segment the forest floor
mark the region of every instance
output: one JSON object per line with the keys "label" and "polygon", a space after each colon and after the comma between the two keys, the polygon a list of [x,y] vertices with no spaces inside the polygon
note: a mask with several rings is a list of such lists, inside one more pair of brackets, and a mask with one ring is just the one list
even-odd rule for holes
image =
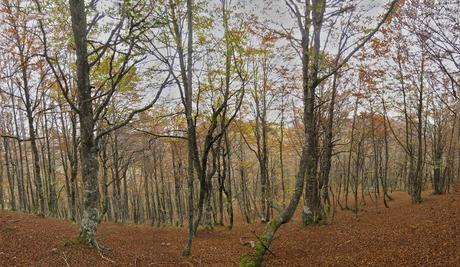
{"label": "forest floor", "polygon": [[[460,266],[460,186],[456,186],[449,195],[435,196],[425,192],[423,204],[413,206],[405,192],[393,192],[394,200],[389,203],[390,208],[369,201],[356,217],[351,211],[339,211],[328,225],[301,227],[298,215],[288,224],[283,226],[275,238],[271,249],[274,255],[268,254],[265,261],[268,266]],[[187,230],[171,227],[153,228],[147,225],[125,225],[106,223],[101,224],[98,231],[99,242],[111,249],[101,254],[96,250],[73,244],[68,241],[75,237],[79,226],[64,220],[45,218],[23,213],[0,211],[0,266],[236,266],[242,253],[251,251],[249,247],[241,245],[240,238],[245,237],[255,240],[255,234],[262,232],[263,226],[257,223],[251,225],[243,224],[238,217],[232,232],[223,227],[218,227],[213,230],[200,230],[193,242],[192,257],[186,258],[181,256]]]}

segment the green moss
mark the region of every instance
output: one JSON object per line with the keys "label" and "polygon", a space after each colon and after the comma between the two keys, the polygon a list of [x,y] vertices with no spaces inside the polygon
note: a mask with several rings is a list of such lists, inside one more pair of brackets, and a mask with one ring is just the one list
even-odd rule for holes
{"label": "green moss", "polygon": [[267,238],[261,237],[259,241],[256,244],[253,251],[252,255],[246,253],[241,256],[239,266],[242,267],[257,267],[261,266],[263,258],[263,256],[265,252],[265,248],[264,244],[266,243],[266,239]]}
{"label": "green moss", "polygon": [[269,222],[267,230],[274,231],[278,222],[276,221],[278,220],[274,219],[273,220]]}
{"label": "green moss", "polygon": [[264,253],[264,249],[265,249],[262,243],[260,241],[256,243],[254,250],[254,255],[255,257],[260,256]]}
{"label": "green moss", "polygon": [[267,234],[269,235],[275,231],[279,223],[275,220],[271,220],[266,226],[264,234],[260,237],[255,246],[252,255],[250,255],[246,253],[241,256],[239,266],[242,267],[256,267],[261,266],[263,261],[263,257],[266,251],[266,248],[268,244],[268,239]]}
{"label": "green moss", "polygon": [[246,253],[242,255],[240,259],[240,263],[239,266],[242,267],[255,267],[257,266],[253,259],[252,258],[249,254]]}

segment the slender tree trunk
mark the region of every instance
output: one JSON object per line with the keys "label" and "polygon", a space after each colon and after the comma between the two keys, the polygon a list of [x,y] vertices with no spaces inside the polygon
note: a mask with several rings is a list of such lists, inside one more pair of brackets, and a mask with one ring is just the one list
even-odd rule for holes
{"label": "slender tree trunk", "polygon": [[177,151],[176,152],[177,148],[175,144],[171,144],[171,151],[173,167],[174,182],[175,198],[176,214],[177,220],[176,222],[177,226],[181,227],[183,223],[183,208],[182,210],[183,203],[181,194],[182,186],[181,178],[182,172],[182,162]]}
{"label": "slender tree trunk", "polygon": [[355,103],[353,118],[351,129],[350,140],[350,146],[348,160],[347,166],[347,170],[345,186],[345,209],[348,209],[348,199],[349,187],[351,171],[351,164],[353,151],[354,139],[354,134],[356,121],[358,105],[358,98],[356,98]]}
{"label": "slender tree trunk", "polygon": [[389,156],[389,148],[388,131],[387,120],[386,107],[384,99],[382,97],[382,103],[384,114],[383,112],[384,140],[385,154],[384,161],[384,165],[382,181],[382,186],[384,195],[383,198],[384,203],[385,207],[389,207],[386,200],[392,200],[388,193],[388,178]]}
{"label": "slender tree trunk", "polygon": [[[321,197],[321,202],[323,206],[327,203],[329,203],[329,198],[328,194],[329,190],[329,179],[331,167],[333,147],[333,132],[334,118],[335,102],[337,89],[337,85],[338,73],[334,73],[333,77],[332,92],[328,111],[327,124],[326,126],[324,155],[322,158],[321,178],[321,182],[320,191],[322,192]],[[324,207],[322,208],[326,210],[328,208]],[[337,66],[337,59],[335,64]]]}
{"label": "slender tree trunk", "polygon": [[[233,205],[232,198],[233,200],[232,187],[232,180],[231,161],[230,142],[228,138],[227,132],[225,132],[224,137],[225,153],[223,153],[223,158],[224,164],[223,168],[226,175],[224,182],[227,181],[227,188],[224,192],[226,196],[227,202],[227,211],[229,223],[228,228],[231,230],[233,227],[234,218],[233,209]],[[225,185],[224,183],[224,187],[225,189]]]}
{"label": "slender tree trunk", "polygon": [[[56,185],[56,178],[54,174],[55,167],[53,165],[53,161],[51,147],[51,142],[49,133],[48,128],[48,117],[45,111],[43,117],[43,121],[42,125],[44,129],[45,136],[46,152],[47,173],[49,182],[49,209],[50,215],[56,217],[58,214],[57,191],[56,190],[57,183]],[[43,105],[46,110],[46,104],[44,99],[43,101]],[[45,164],[45,157],[44,160]]]}
{"label": "slender tree trunk", "polygon": [[[5,209],[4,197],[3,186],[3,162],[0,156],[0,205],[2,210]],[[0,151],[1,152],[1,148]],[[1,156],[1,153],[0,154]]]}
{"label": "slender tree trunk", "polygon": [[153,216],[152,215],[152,210],[150,198],[151,193],[150,192],[150,178],[148,174],[147,165],[147,161],[148,159],[146,155],[145,156],[145,151],[143,151],[143,164],[142,168],[143,168],[144,188],[144,193],[146,212],[146,216],[147,220],[152,220]]}
{"label": "slender tree trunk", "polygon": [[15,211],[16,209],[16,196],[14,188],[15,183],[14,180],[13,173],[11,169],[11,160],[10,156],[9,143],[7,138],[5,137],[3,140],[5,156],[6,173],[7,175],[9,186],[9,202],[11,210]]}
{"label": "slender tree trunk", "polygon": [[[16,134],[18,138],[17,143],[18,149],[16,149],[16,142],[13,143],[13,148],[14,160],[16,163],[14,168],[16,168],[17,187],[19,207],[19,210],[25,210],[25,200],[23,180],[24,172],[24,161],[23,162],[24,155],[27,155],[27,153],[24,153],[22,142],[20,140],[24,135],[24,128],[23,119],[21,115],[23,113],[19,111],[19,117],[21,124],[21,128],[19,128],[16,108],[19,104],[19,100],[17,105],[13,96],[13,89],[10,90],[11,96],[11,101],[13,112],[13,117]],[[25,167],[29,168],[28,167],[28,163]],[[25,141],[24,146],[26,149]],[[18,156],[18,151],[19,153],[19,159]]]}

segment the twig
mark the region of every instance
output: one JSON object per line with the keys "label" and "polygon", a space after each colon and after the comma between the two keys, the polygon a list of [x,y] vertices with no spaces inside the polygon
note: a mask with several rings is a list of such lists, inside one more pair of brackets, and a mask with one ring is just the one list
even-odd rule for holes
{"label": "twig", "polygon": [[65,252],[61,253],[64,255],[60,257],[65,261],[63,262],[65,262],[67,267],[70,267],[69,262],[68,264],[67,258]]}

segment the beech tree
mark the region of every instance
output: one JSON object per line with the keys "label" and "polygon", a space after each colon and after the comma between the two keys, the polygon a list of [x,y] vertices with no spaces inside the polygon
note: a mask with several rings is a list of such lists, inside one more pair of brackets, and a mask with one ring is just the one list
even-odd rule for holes
{"label": "beech tree", "polygon": [[307,1],[300,5],[293,1],[286,1],[286,4],[293,15],[297,22],[301,38],[300,42],[301,46],[300,53],[302,60],[303,115],[303,120],[305,132],[305,139],[301,155],[299,166],[299,170],[296,176],[295,191],[288,206],[281,212],[277,218],[273,220],[268,224],[259,240],[253,255],[248,260],[247,256],[243,258],[241,264],[246,265],[261,265],[264,256],[271,243],[276,232],[282,224],[284,224],[292,218],[301,196],[304,186],[304,178],[307,177],[307,184],[308,196],[304,210],[302,214],[302,219],[304,223],[318,222],[324,216],[320,203],[320,199],[318,193],[318,181],[316,177],[317,151],[316,129],[314,120],[315,98],[316,89],[320,83],[336,73],[357,51],[365,45],[385,22],[393,11],[398,1],[392,1],[387,12],[375,28],[368,34],[356,43],[352,50],[331,70],[326,70],[325,74],[320,74],[320,65],[321,31],[324,20],[324,16],[327,6],[326,1]]}
{"label": "beech tree", "polygon": [[378,8],[364,1],[307,0],[263,1],[263,13],[260,1],[225,0],[111,1],[56,0],[40,1],[0,0],[0,205],[2,209],[18,210],[72,220],[80,224],[79,242],[101,249],[96,237],[98,224],[108,222],[184,227],[187,235],[183,255],[191,256],[193,237],[225,227],[230,231],[239,222],[266,224],[263,232],[250,242],[240,239],[240,244],[253,246],[254,251],[241,258],[241,265],[261,265],[280,227],[298,213],[302,226],[332,223],[337,208],[358,214],[372,205],[391,208],[393,191],[406,191],[415,205],[421,202],[422,191],[432,190],[434,194],[448,194],[456,177],[460,174],[458,102],[458,7],[447,2],[393,0]]}
{"label": "beech tree", "polygon": [[[88,26],[91,28],[101,17],[100,13],[94,16],[91,24],[88,24],[86,7],[84,1],[76,0],[69,0],[69,6],[72,24],[73,37],[75,42],[77,71],[76,72],[78,106],[72,104],[73,108],[78,111],[80,127],[80,153],[82,176],[85,185],[83,214],[80,226],[79,239],[82,243],[99,247],[96,241],[96,229],[99,221],[98,206],[98,171],[99,167],[97,156],[98,142],[103,136],[124,126],[138,113],[142,112],[152,107],[160,96],[162,91],[169,84],[169,74],[160,86],[153,99],[148,105],[132,111],[120,122],[98,131],[96,135],[94,134],[96,123],[100,120],[105,108],[117,90],[120,82],[133,66],[139,63],[139,60],[133,60],[132,52],[138,35],[143,31],[142,27],[146,17],[142,17],[136,22],[128,8],[142,8],[142,3],[132,6],[120,6],[120,15],[132,18],[128,23],[126,51],[117,50],[117,45],[122,46],[124,41],[121,37],[121,29],[125,21],[122,17],[111,32],[106,42],[101,46],[97,47],[94,51],[88,52]],[[123,63],[115,73],[110,72],[106,81],[111,82],[108,92],[100,91],[94,96],[90,79],[90,69],[102,60],[106,53],[110,53],[113,61],[118,52],[122,54]],[[102,98],[96,107],[93,101]],[[95,60],[90,61],[90,55],[96,55]]]}

